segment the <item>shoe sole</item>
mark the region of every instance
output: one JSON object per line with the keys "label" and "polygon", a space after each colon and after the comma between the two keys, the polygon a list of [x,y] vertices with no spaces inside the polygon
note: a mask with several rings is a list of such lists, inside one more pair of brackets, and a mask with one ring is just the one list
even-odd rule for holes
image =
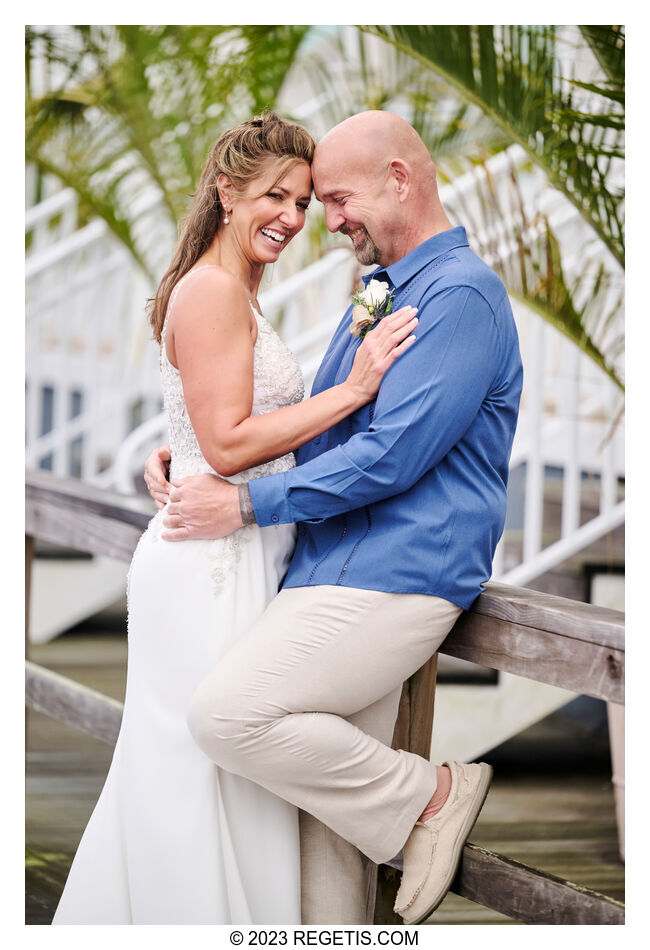
{"label": "shoe sole", "polygon": [[489,790],[493,772],[492,767],[486,763],[479,763],[481,770],[481,777],[471,809],[468,813],[454,848],[453,856],[449,874],[445,881],[443,889],[426,911],[416,920],[409,923],[410,927],[424,922],[439,907],[449,890],[458,870],[464,846],[481,811]]}

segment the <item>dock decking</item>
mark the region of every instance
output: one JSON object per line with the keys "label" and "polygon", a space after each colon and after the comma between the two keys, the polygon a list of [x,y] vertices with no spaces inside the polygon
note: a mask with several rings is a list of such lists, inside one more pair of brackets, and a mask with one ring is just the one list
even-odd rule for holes
{"label": "dock decking", "polygon": [[[580,721],[558,713],[532,727],[484,757],[496,768],[492,788],[471,838],[472,842],[620,900],[624,900],[624,867],[619,858],[607,737],[599,727],[589,728]],[[109,746],[29,709],[27,715],[27,863],[26,924],[50,924],[77,843],[98,797],[114,750]],[[118,634],[97,632],[87,635],[69,635],[48,644],[32,648],[31,659],[121,701],[125,695],[126,639]],[[514,920],[450,893],[428,923],[432,924],[515,924]]]}

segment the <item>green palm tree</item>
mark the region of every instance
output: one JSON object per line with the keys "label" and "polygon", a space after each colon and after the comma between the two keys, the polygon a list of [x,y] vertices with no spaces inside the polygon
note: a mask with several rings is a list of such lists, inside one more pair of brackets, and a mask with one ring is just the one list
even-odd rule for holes
{"label": "green palm tree", "polygon": [[[624,340],[621,316],[623,312],[623,273],[615,265],[613,269],[602,260],[600,242],[595,238],[575,250],[581,261],[576,276],[569,278],[561,247],[546,217],[538,212],[529,217],[521,190],[519,177],[512,166],[508,177],[498,188],[491,182],[487,164],[483,162],[484,177],[477,184],[479,199],[478,218],[470,218],[472,236],[478,252],[492,261],[492,266],[499,272],[511,295],[525,304],[579,346],[611,379],[623,392],[624,386],[618,370],[624,350]],[[503,235],[506,218],[508,236],[514,249],[510,254],[500,254],[494,235]]]}
{"label": "green palm tree", "polygon": [[[505,134],[474,106],[459,104],[450,116],[441,81],[403,52],[387,50],[378,65],[367,46],[378,42],[355,29],[356,58],[349,58],[339,28],[297,27],[104,27],[26,28],[27,87],[27,158],[40,169],[53,174],[79,194],[82,215],[100,215],[146,270],[154,269],[149,254],[137,234],[137,198],[153,187],[165,211],[167,224],[175,228],[186,209],[188,197],[210,146],[223,127],[265,107],[276,106],[292,70],[325,100],[316,123],[323,130],[364,109],[402,106],[436,157],[443,180],[463,172],[462,159],[475,154],[477,138],[489,153],[507,145]],[[46,94],[36,95],[31,88],[31,65],[38,55],[58,77]],[[333,245],[319,214],[311,214],[308,246],[313,259]],[[343,66],[339,82],[332,75],[332,60]]]}

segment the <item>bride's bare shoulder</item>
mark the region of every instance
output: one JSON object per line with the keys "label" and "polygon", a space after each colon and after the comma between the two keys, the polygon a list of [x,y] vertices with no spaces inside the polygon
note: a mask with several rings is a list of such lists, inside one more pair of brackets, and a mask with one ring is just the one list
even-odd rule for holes
{"label": "bride's bare shoulder", "polygon": [[183,300],[188,300],[196,302],[196,298],[207,294],[211,300],[213,294],[218,293],[233,302],[238,301],[248,302],[246,291],[240,280],[225,268],[219,265],[199,265],[187,273],[177,284],[176,302],[179,303]]}
{"label": "bride's bare shoulder", "polygon": [[200,265],[187,273],[177,284],[170,313],[170,327],[176,327],[181,323],[192,322],[196,319],[204,319],[209,315],[218,320],[220,316],[231,321],[238,312],[249,322],[249,305],[246,290],[240,280],[225,268],[217,265]]}

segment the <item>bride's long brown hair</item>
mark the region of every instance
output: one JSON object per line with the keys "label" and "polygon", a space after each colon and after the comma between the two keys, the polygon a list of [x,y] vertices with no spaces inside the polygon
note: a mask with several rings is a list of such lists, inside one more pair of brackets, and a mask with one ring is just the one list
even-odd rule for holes
{"label": "bride's long brown hair", "polygon": [[297,124],[282,119],[275,112],[269,112],[242,123],[225,132],[217,141],[205,165],[188,214],[182,226],[178,242],[169,267],[160,282],[154,296],[148,300],[146,310],[156,342],[160,343],[165,314],[173,288],[209,247],[222,222],[223,210],[217,185],[218,176],[223,173],[228,177],[235,193],[241,193],[248,184],[262,174],[269,158],[280,159],[277,169],[276,183],[282,178],[291,164],[302,159],[311,165],[315,144],[307,131]]}

